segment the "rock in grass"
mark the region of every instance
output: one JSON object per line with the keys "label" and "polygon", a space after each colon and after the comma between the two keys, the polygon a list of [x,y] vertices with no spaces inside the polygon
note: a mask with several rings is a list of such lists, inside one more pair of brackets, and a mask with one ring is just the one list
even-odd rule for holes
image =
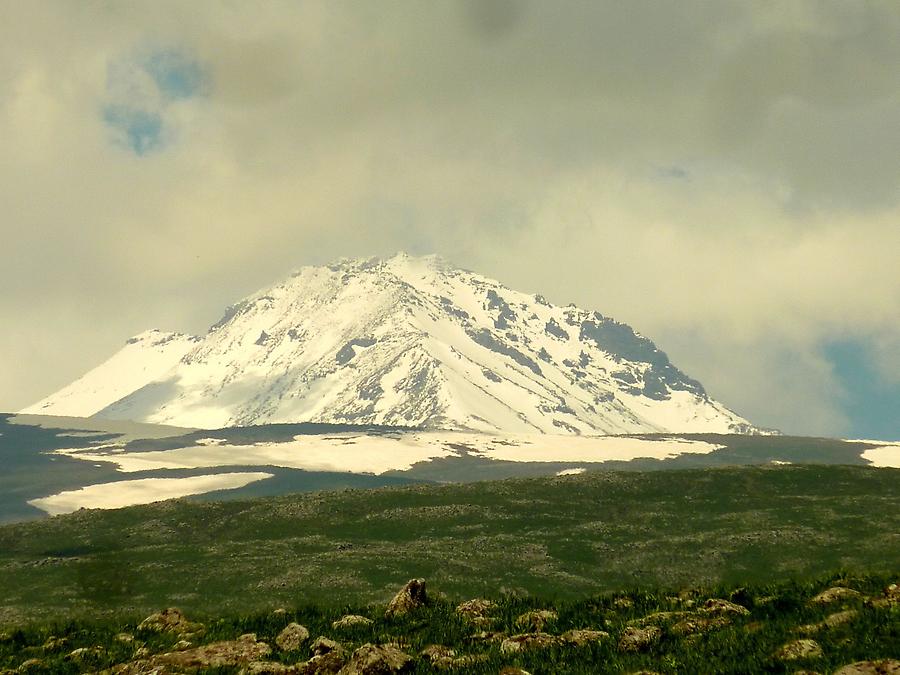
{"label": "rock in grass", "polygon": [[314,655],[318,656],[335,652],[343,654],[344,651],[342,646],[335,641],[323,636],[319,636],[310,646],[311,651]]}
{"label": "rock in grass", "polygon": [[299,672],[297,666],[290,666],[275,662],[262,661],[251,663],[239,672],[239,675],[292,675]]}
{"label": "rock in grass", "polygon": [[835,672],[834,675],[900,675],[900,661],[889,659],[880,660],[862,661],[844,666]]}
{"label": "rock in grass", "polygon": [[829,604],[840,601],[855,600],[863,597],[858,591],[844,587],[836,586],[825,590],[813,597],[810,601],[811,604]]}
{"label": "rock in grass", "polygon": [[63,637],[57,637],[50,635],[44,643],[41,649],[47,652],[60,651],[68,645],[68,640]]}
{"label": "rock in grass", "polygon": [[413,658],[393,645],[378,645],[367,643],[356,650],[345,665],[340,671],[340,675],[380,675],[388,673],[402,673],[412,668]]}
{"label": "rock in grass", "polygon": [[556,621],[559,618],[557,612],[550,610],[534,610],[521,614],[516,620],[516,626],[537,632],[542,632],[546,624]]}
{"label": "rock in grass", "polygon": [[493,620],[490,616],[497,608],[497,604],[487,599],[477,598],[462,603],[456,607],[456,613],[468,622],[480,627],[485,627],[493,624]]}
{"label": "rock in grass", "polygon": [[872,600],[871,605],[875,607],[882,608],[898,605],[900,605],[900,586],[897,584],[890,584],[884,591],[881,597]]}
{"label": "rock in grass", "polygon": [[784,661],[790,661],[804,659],[813,659],[823,657],[823,651],[820,645],[815,641],[811,639],[799,639],[783,645],[775,654],[775,658]]}
{"label": "rock in grass", "polygon": [[138,626],[138,630],[142,630],[161,633],[169,632],[184,635],[192,634],[204,630],[203,624],[189,621],[181,610],[177,608],[168,608],[164,610],[153,614],[144,619]]}
{"label": "rock in grass", "polygon": [[452,658],[456,657],[456,651],[451,648],[441,645],[432,644],[423,649],[419,654],[432,662],[447,658],[453,659]]}
{"label": "rock in grass", "polygon": [[298,650],[303,642],[309,638],[309,631],[303,626],[293,621],[285,627],[278,635],[275,640],[276,645],[283,651],[289,652]]}
{"label": "rock in grass", "polygon": [[32,673],[45,672],[45,665],[42,660],[35,658],[31,658],[20,664],[16,672],[19,673]]}
{"label": "rock in grass", "polygon": [[850,622],[858,615],[858,610],[846,610],[844,611],[831,614],[822,621],[814,624],[801,625],[796,629],[798,633],[811,635],[829,629],[833,629]]}
{"label": "rock in grass", "polygon": [[459,667],[456,651],[451,648],[441,645],[429,645],[420,652],[421,656],[428,660],[432,668],[443,670]]}
{"label": "rock in grass", "polygon": [[661,639],[662,631],[658,626],[650,626],[645,628],[641,628],[630,626],[625,629],[622,634],[618,643],[619,650],[625,652],[634,652],[645,651],[655,644]]}
{"label": "rock in grass", "polygon": [[565,643],[581,647],[593,643],[602,641],[609,638],[609,633],[604,631],[583,629],[572,629],[560,635],[560,640]]}
{"label": "rock in grass", "polygon": [[719,615],[736,615],[738,616],[749,615],[749,610],[741,605],[722,599],[712,598],[714,599],[708,599],[698,611],[706,614]]}
{"label": "rock in grass", "polygon": [[147,673],[181,672],[188,670],[234,667],[246,667],[252,663],[260,661],[271,653],[271,649],[266,643],[257,641],[255,634],[246,634],[235,640],[218,642],[187,650],[160,654],[116,666],[104,672],[113,675],[139,675]]}
{"label": "rock in grass", "polygon": [[731,620],[726,616],[706,616],[694,615],[683,619],[675,623],[671,628],[672,634],[679,636],[702,634],[725,627],[731,624]]}
{"label": "rock in grass", "polygon": [[501,653],[508,654],[529,650],[544,649],[560,644],[560,640],[555,636],[545,633],[537,632],[510,636],[502,641],[500,648]]}
{"label": "rock in grass", "polygon": [[338,630],[349,629],[364,626],[369,626],[373,624],[372,620],[363,616],[362,615],[350,615],[345,615],[338,620],[332,623],[332,628]]}
{"label": "rock in grass", "polygon": [[531,675],[529,672],[517,667],[512,667],[508,666],[503,668],[499,671],[499,675]]}
{"label": "rock in grass", "polygon": [[389,618],[394,617],[403,616],[427,604],[426,584],[424,579],[411,579],[394,597],[389,604],[386,611],[385,616]]}
{"label": "rock in grass", "polygon": [[345,664],[343,650],[337,650],[316,655],[312,657],[307,661],[296,666],[296,672],[301,675],[334,675],[340,672]]}
{"label": "rock in grass", "polygon": [[74,650],[67,654],[65,658],[68,660],[81,663],[100,656],[105,652],[101,647],[82,647]]}

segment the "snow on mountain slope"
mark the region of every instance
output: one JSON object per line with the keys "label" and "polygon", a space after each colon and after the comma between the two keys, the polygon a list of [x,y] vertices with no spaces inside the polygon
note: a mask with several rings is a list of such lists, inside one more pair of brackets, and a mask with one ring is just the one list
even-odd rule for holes
{"label": "snow on mountain slope", "polygon": [[[297,421],[390,425],[513,433],[590,434],[660,432],[753,433],[752,425],[707,396],[700,384],[681,373],[655,345],[623,324],[574,306],[555,307],[540,297],[517,292],[471,272],[453,269],[435,257],[414,258],[401,254],[390,259],[344,260],[329,266],[303,268],[286,281],[252,295],[232,307],[204,338],[180,338],[187,348],[166,368],[129,371],[127,386],[111,385],[118,375],[111,366],[119,355],[89,374],[99,393],[103,381],[111,384],[102,396],[84,396],[85,406],[79,410],[70,394],[71,413],[206,428]],[[70,386],[41,404],[61,405]],[[35,405],[29,411],[46,411]]]}
{"label": "snow on mountain slope", "polygon": [[92,415],[170,370],[200,339],[191,336],[156,330],[150,330],[128,340],[123,348],[108,360],[56,393],[22,410],[21,414],[29,414],[88,417]]}

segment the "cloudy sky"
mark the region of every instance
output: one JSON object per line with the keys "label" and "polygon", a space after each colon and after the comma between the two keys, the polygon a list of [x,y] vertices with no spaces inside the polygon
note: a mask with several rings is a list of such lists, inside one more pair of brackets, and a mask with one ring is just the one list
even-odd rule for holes
{"label": "cloudy sky", "polygon": [[341,257],[433,252],[519,289],[604,312],[649,335],[712,394],[758,424],[805,434],[900,438],[900,5],[895,0],[539,2],[535,0],[210,2],[0,1],[0,410],[16,410],[59,388],[110,355],[131,335],[152,327],[202,333],[227,305],[299,267]]}

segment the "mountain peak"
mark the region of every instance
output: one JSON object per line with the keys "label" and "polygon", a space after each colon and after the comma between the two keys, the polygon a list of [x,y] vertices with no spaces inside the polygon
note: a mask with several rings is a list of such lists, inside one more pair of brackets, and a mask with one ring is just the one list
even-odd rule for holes
{"label": "mountain peak", "polygon": [[[653,342],[617,321],[575,306],[557,307],[538,296],[517,292],[478,274],[454,268],[438,256],[412,256],[400,252],[389,258],[346,258],[326,266],[301,268],[288,279],[251,295],[229,308],[203,339],[149,331],[127,345],[128,359],[119,354],[88,375],[92,389],[102,388],[103,378],[115,379],[124,362],[131,364],[127,393],[120,386],[102,396],[89,397],[77,414],[211,428],[235,425],[308,421],[533,433],[752,432],[750,424],[708,396],[701,385],[677,369]],[[51,414],[59,400],[56,394],[27,410]],[[156,355],[152,370],[141,365],[141,351]],[[67,389],[70,404],[81,385],[76,382]]]}

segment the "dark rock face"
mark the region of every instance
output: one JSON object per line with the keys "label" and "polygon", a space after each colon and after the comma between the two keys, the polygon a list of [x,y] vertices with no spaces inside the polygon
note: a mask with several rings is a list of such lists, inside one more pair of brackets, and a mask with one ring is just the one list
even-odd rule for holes
{"label": "dark rock face", "polygon": [[471,331],[468,333],[471,339],[481,346],[508,357],[514,361],[526,367],[538,376],[542,376],[542,372],[537,364],[529,357],[520,351],[502,342],[496,338],[490,330],[486,329],[481,329],[477,331]]}
{"label": "dark rock face", "polygon": [[634,391],[656,400],[668,400],[670,390],[687,391],[702,397],[706,396],[705,391],[700,383],[690,378],[670,363],[667,355],[656,347],[652,341],[635,333],[630,327],[596,313],[592,317],[581,322],[579,337],[582,341],[589,341],[618,360],[647,363],[650,367],[644,374],[643,387]]}

